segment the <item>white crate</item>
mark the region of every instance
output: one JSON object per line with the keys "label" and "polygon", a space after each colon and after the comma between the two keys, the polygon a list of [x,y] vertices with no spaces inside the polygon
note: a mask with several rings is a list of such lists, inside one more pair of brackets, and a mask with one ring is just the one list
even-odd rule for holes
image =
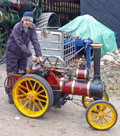
{"label": "white crate", "polygon": [[[69,37],[68,39],[69,36],[64,34],[64,32],[56,30],[37,29],[37,32],[38,40],[40,44],[41,49],[43,58],[43,61],[46,57],[50,57],[50,60],[53,65],[55,64],[56,60],[56,58],[50,56],[55,56],[62,59],[67,62],[66,59],[67,58],[71,57],[75,52],[75,42],[72,42],[72,45],[69,41],[68,45],[67,43],[64,43],[66,38],[68,41]],[[35,54],[34,49],[32,45],[30,43],[30,49],[35,56]],[[63,64],[61,60],[57,63],[61,66],[63,66]],[[68,51],[65,50],[67,50],[66,47],[68,48]],[[47,61],[45,62],[49,64]],[[74,45],[74,49],[73,47]]]}

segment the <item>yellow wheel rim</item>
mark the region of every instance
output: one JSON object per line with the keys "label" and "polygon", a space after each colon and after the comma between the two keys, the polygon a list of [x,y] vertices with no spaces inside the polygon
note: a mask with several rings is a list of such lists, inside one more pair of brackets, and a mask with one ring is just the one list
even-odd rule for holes
{"label": "yellow wheel rim", "polygon": [[[91,102],[95,101],[94,100],[91,96],[91,98],[87,96],[84,96],[83,101],[84,106],[87,108]],[[107,93],[104,93],[103,100],[109,101],[109,97],[108,97]]]}
{"label": "yellow wheel rim", "polygon": [[95,104],[89,108],[87,115],[87,118],[88,122],[93,128],[101,130],[105,130],[111,128],[115,123],[117,119],[117,115],[115,110],[110,104],[106,103],[99,103]]}
{"label": "yellow wheel rim", "polygon": [[33,78],[29,77],[26,77],[19,79],[16,83],[13,89],[13,100],[15,105],[20,112],[26,116],[31,117],[39,117],[43,115],[46,111],[48,108],[49,103],[49,99],[48,94],[44,86],[37,80]]}
{"label": "yellow wheel rim", "polygon": [[104,93],[103,100],[109,101],[109,97],[108,97],[107,93]]}

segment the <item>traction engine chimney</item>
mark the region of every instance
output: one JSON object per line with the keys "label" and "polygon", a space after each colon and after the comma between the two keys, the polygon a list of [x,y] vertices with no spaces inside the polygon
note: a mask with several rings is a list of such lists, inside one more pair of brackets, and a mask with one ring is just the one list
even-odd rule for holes
{"label": "traction engine chimney", "polygon": [[95,43],[97,44],[91,44],[92,48],[93,46],[94,58],[94,77],[90,84],[90,97],[94,97],[93,96],[97,98],[95,99],[99,99],[100,97],[100,100],[103,96],[104,86],[104,84],[100,77],[101,76],[100,73],[100,65],[101,51],[102,44]]}
{"label": "traction engine chimney", "polygon": [[92,79],[96,82],[100,82],[100,62],[101,54],[101,50],[102,44],[91,44],[92,48],[93,46],[94,56],[94,79]]}

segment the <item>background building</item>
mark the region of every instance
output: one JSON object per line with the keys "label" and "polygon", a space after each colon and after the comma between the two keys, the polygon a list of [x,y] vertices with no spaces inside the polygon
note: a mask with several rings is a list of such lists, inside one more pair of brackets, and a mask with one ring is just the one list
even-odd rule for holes
{"label": "background building", "polygon": [[118,46],[120,49],[120,0],[80,0],[80,5],[81,15],[88,14],[92,16],[100,22],[115,32],[117,32],[118,36]]}
{"label": "background building", "polygon": [[74,19],[76,17],[80,15],[80,0],[43,0],[43,12],[54,12],[60,17],[60,21],[62,26],[69,22],[69,21]]}

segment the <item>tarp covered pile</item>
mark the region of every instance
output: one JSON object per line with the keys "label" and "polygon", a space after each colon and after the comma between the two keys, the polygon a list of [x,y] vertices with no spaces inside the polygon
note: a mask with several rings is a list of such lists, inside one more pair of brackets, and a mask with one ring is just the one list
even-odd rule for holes
{"label": "tarp covered pile", "polygon": [[102,43],[103,45],[101,50],[101,54],[105,54],[107,52],[111,52],[117,49],[117,47],[115,33],[107,27],[101,23],[91,16],[89,15],[82,15],[84,16],[79,16],[64,26],[59,29],[60,30],[62,30],[70,33],[74,36],[76,36],[83,39],[87,39],[89,38],[93,40],[93,43]]}

